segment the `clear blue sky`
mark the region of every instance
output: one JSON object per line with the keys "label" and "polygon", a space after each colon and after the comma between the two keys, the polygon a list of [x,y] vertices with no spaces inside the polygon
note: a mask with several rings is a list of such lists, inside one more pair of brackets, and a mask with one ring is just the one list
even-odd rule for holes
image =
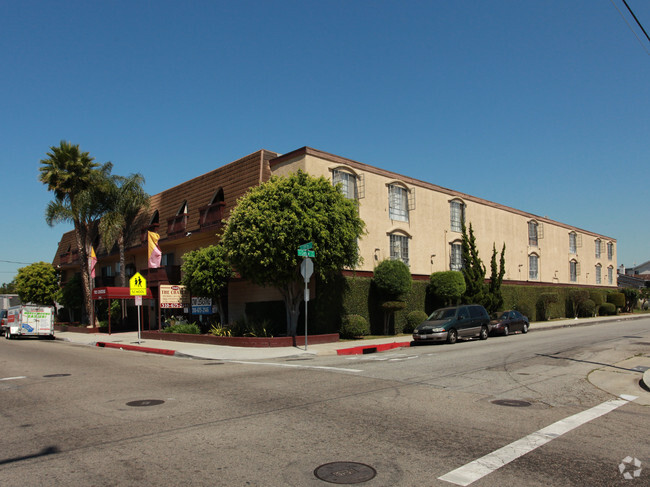
{"label": "clear blue sky", "polygon": [[[284,153],[306,145],[524,210],[612,237],[618,240],[618,264],[629,266],[650,260],[647,202],[650,179],[650,45],[626,12],[621,0],[313,1],[64,1],[3,0],[0,4],[0,165],[4,214],[0,244],[0,282],[10,282],[20,264],[4,262],[52,261],[61,234],[72,227],[45,225],[44,208],[53,197],[38,180],[39,162],[50,148],[64,139],[79,145],[99,162],[113,161],[115,174],[143,173],[151,195],[262,148]],[[627,0],[646,30],[650,30],[650,1]],[[625,20],[631,23],[642,42],[637,39]]]}

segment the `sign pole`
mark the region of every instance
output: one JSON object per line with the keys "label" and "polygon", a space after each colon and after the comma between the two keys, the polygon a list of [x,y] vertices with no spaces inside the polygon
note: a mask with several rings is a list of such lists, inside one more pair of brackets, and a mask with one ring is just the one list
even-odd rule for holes
{"label": "sign pole", "polygon": [[307,351],[308,343],[308,304],[309,298],[308,279],[305,279],[305,290],[304,295],[305,309],[305,351]]}
{"label": "sign pole", "polygon": [[[300,271],[304,279],[305,287],[304,293],[305,309],[305,351],[307,351],[308,343],[308,303],[310,298],[308,285],[310,278],[313,273],[313,261],[309,258],[315,256],[314,251],[310,250],[298,249],[298,255],[304,257],[300,267]],[[306,244],[300,247],[303,247],[313,244]],[[310,253],[308,255],[304,254],[308,252]]]}

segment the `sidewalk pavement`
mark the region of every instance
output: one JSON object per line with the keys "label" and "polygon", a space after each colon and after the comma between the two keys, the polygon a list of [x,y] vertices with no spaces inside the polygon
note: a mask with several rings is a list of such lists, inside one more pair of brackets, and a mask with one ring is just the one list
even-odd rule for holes
{"label": "sidewalk pavement", "polygon": [[[308,345],[306,351],[304,345],[291,347],[240,347],[200,344],[150,339],[138,341],[138,332],[106,334],[90,334],[70,332],[57,332],[55,338],[77,344],[168,355],[187,358],[211,360],[244,361],[313,356],[362,354],[379,352],[402,347],[410,347],[411,335],[405,335],[371,339],[340,341],[332,343]],[[646,393],[645,405],[650,405],[650,351],[618,364],[593,371],[589,378],[593,384],[595,379],[598,383],[594,385],[617,395],[630,393],[630,384],[644,382],[646,390],[641,390],[638,383],[633,389]],[[650,315],[620,315],[615,316],[560,320],[530,323],[529,333],[568,327],[587,326],[599,323],[646,318]],[[622,381],[626,383],[625,390],[617,393],[615,386]],[[644,372],[645,366],[649,369]]]}

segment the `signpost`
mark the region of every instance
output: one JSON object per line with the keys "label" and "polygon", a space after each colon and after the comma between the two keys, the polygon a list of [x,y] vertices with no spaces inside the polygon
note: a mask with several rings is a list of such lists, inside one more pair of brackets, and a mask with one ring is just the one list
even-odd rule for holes
{"label": "signpost", "polygon": [[140,273],[136,272],[129,281],[130,295],[132,296],[136,296],[136,302],[138,318],[138,344],[142,343],[141,342],[141,319],[140,319],[142,300],[142,296],[145,296],[147,293],[147,281]]}
{"label": "signpost", "polygon": [[313,249],[313,243],[309,242],[300,246],[298,250],[298,256],[304,257],[300,267],[300,272],[304,279],[305,287],[304,293],[305,309],[305,351],[307,351],[308,344],[307,340],[308,334],[307,330],[308,326],[308,303],[310,298],[308,285],[314,269],[313,262],[310,257],[315,257],[315,251],[309,249]]}

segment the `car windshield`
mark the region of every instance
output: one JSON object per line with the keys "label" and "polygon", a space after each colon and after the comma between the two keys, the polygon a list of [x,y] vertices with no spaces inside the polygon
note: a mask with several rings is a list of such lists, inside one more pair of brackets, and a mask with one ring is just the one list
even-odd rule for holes
{"label": "car windshield", "polygon": [[508,312],[504,312],[499,316],[498,320],[505,320],[509,318],[509,314]]}
{"label": "car windshield", "polygon": [[455,308],[444,308],[435,311],[429,316],[428,321],[434,321],[441,320],[450,318],[455,316],[456,310]]}

